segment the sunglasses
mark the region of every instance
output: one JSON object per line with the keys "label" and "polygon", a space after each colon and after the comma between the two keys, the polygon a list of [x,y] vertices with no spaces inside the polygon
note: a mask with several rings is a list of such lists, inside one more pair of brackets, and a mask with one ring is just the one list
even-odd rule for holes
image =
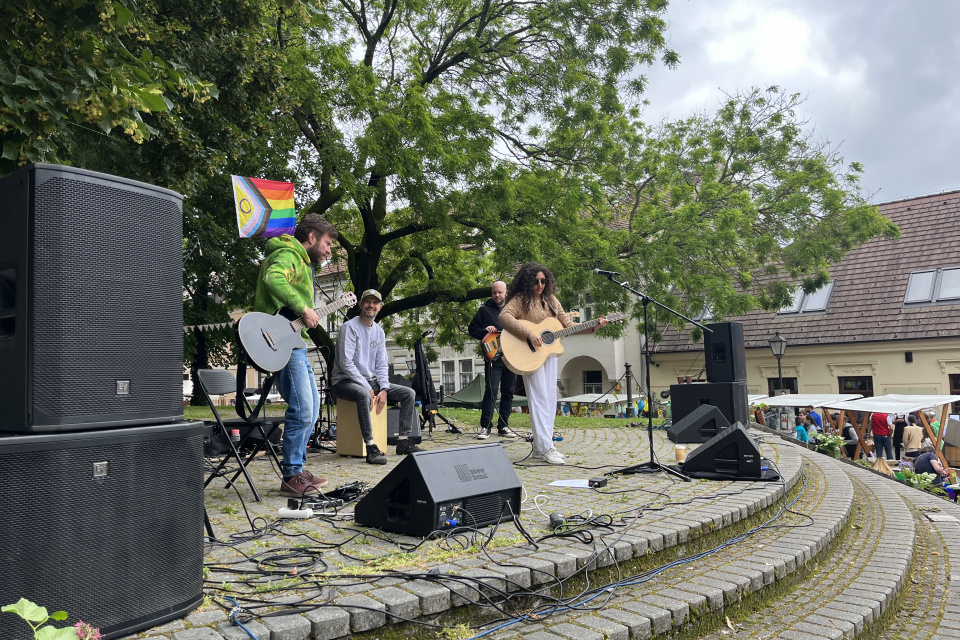
{"label": "sunglasses", "polygon": [[546,278],[537,278],[533,281],[537,284],[545,285],[547,281]]}

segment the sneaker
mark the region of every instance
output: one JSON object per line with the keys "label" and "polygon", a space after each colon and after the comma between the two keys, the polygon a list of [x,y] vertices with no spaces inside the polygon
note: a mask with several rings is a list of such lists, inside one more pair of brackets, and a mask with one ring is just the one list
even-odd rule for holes
{"label": "sneaker", "polygon": [[477,434],[476,439],[480,440],[484,440],[489,438],[492,431],[484,429]]}
{"label": "sneaker", "polygon": [[301,471],[301,475],[305,476],[308,480],[312,486],[319,488],[324,486],[328,484],[328,481],[326,479],[315,476],[310,472],[305,469]]}
{"label": "sneaker", "polygon": [[413,443],[408,439],[398,439],[396,451],[396,455],[406,455],[424,451],[424,450]]}
{"label": "sneaker", "polygon": [[309,479],[302,471],[286,481],[282,481],[279,492],[281,497],[302,497],[307,494],[317,492],[317,487],[311,484]]}
{"label": "sneaker", "polygon": [[517,438],[518,436],[512,429],[508,428],[498,428],[498,436],[502,438]]}
{"label": "sneaker", "polygon": [[564,465],[564,460],[560,455],[555,448],[545,451],[541,456],[542,460],[548,464],[559,465]]}
{"label": "sneaker", "polygon": [[383,465],[387,463],[387,458],[378,447],[376,444],[366,446],[366,462],[370,464]]}

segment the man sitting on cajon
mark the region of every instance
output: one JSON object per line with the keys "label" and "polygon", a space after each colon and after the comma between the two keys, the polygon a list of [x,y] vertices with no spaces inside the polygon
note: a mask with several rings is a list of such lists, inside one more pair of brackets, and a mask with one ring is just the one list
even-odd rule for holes
{"label": "man sitting on cajon", "polygon": [[398,439],[396,453],[400,455],[418,452],[423,450],[408,440],[413,422],[416,418],[415,393],[412,388],[389,384],[386,344],[384,331],[374,322],[382,306],[382,295],[374,289],[364,291],[358,304],[361,314],[344,323],[339,330],[332,379],[332,390],[335,397],[354,402],[357,406],[359,424],[366,447],[366,461],[371,464],[386,464],[387,459],[374,441],[370,416],[370,412],[375,410],[377,414],[384,410],[387,402],[399,403],[400,409]]}

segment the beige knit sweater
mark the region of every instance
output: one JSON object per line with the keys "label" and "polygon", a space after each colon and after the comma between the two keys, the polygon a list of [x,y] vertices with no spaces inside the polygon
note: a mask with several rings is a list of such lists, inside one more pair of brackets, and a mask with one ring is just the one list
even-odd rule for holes
{"label": "beige knit sweater", "polygon": [[[518,296],[509,301],[500,312],[499,321],[503,328],[516,336],[526,340],[532,332],[518,321],[526,320],[537,324],[548,317],[553,317],[551,310],[542,300],[532,302],[530,309],[523,311],[522,299]],[[565,328],[574,324],[564,310],[556,296],[551,296],[550,300],[557,313],[557,317]]]}

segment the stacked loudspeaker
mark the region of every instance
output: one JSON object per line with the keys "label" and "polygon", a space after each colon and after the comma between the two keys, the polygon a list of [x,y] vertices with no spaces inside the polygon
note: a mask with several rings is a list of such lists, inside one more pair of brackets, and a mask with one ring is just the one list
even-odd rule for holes
{"label": "stacked loudspeaker", "polygon": [[[707,324],[711,332],[705,332],[704,345],[707,382],[671,385],[670,390],[672,414],[675,426],[679,426],[682,420],[704,405],[715,406],[731,425],[739,422],[747,425],[749,418],[744,341],[742,324],[737,322]],[[706,438],[698,441],[705,442]]]}
{"label": "stacked loudspeaker", "polygon": [[[35,164],[0,179],[5,234],[0,249],[0,385],[5,391],[0,417],[0,478],[5,498],[0,504],[0,605],[24,597],[50,609],[68,611],[70,624],[81,618],[99,627],[106,638],[120,637],[184,614],[202,602],[203,522],[203,425],[182,420],[182,264],[181,195],[146,184],[69,167]],[[24,628],[17,617],[0,615],[0,640],[24,636]]]}

